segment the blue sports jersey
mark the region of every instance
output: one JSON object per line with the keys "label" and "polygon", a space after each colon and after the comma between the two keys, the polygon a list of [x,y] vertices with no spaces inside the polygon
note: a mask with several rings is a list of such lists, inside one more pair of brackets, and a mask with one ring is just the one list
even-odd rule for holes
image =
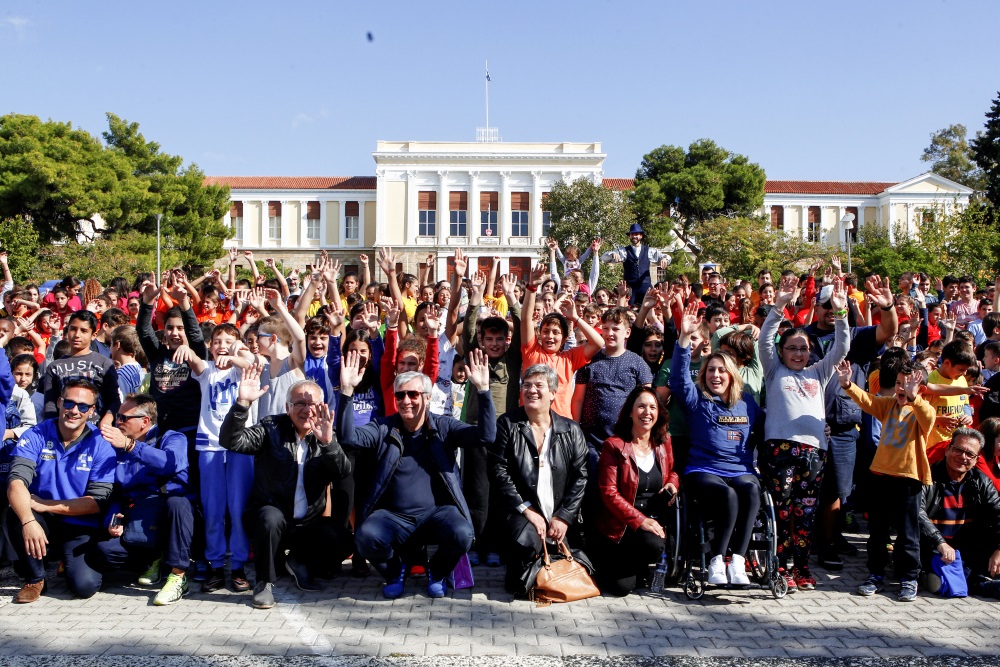
{"label": "blue sports jersey", "polygon": [[[15,458],[23,458],[35,464],[34,476],[29,487],[29,492],[47,500],[68,500],[84,497],[89,483],[113,484],[117,464],[116,451],[93,424],[89,424],[82,439],[67,450],[63,448],[56,419],[49,419],[31,428],[22,435],[13,453]],[[64,517],[65,522],[88,526],[99,526],[102,516],[99,512],[91,515]]]}

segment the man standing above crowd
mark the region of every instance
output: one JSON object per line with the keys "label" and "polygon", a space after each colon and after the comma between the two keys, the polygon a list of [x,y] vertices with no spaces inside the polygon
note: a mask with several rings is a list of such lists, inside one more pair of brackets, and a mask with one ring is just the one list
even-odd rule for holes
{"label": "man standing above crowd", "polygon": [[657,264],[662,268],[666,268],[670,262],[670,256],[658,249],[654,249],[644,244],[646,235],[638,223],[633,223],[629,230],[630,245],[616,248],[601,255],[601,261],[607,263],[623,263],[624,267],[623,277],[631,290],[630,305],[640,302],[648,289],[652,286],[650,270],[652,265]]}

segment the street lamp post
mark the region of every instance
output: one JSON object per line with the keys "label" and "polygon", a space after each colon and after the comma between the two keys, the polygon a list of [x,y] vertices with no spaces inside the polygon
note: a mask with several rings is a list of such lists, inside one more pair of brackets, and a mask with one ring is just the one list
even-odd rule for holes
{"label": "street lamp post", "polygon": [[854,228],[855,216],[853,213],[847,213],[841,220],[841,226],[845,229],[846,237],[848,264],[847,262],[848,273],[852,272],[851,248],[852,244],[852,233]]}
{"label": "street lamp post", "polygon": [[157,228],[157,270],[155,278],[154,276],[154,281],[159,279],[162,274],[161,269],[161,224],[162,214],[156,214]]}

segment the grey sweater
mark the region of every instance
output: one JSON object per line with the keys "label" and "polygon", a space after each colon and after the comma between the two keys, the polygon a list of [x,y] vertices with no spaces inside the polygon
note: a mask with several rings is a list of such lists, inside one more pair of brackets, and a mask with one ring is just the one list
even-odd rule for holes
{"label": "grey sweater", "polygon": [[835,332],[833,346],[823,359],[797,372],[786,367],[782,362],[775,344],[775,337],[782,318],[782,308],[773,308],[763,323],[759,338],[759,352],[765,375],[765,384],[767,400],[767,415],[765,423],[765,439],[793,441],[827,450],[827,439],[825,434],[826,416],[824,390],[834,374],[836,365],[846,357],[850,346],[850,332],[846,318],[835,320]]}

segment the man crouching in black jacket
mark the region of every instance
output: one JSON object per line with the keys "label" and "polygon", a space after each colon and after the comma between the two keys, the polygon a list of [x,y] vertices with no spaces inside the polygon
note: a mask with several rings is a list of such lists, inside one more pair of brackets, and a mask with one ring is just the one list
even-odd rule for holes
{"label": "man crouching in black jacket", "polygon": [[[929,564],[934,553],[938,553],[946,564],[954,561],[956,549],[960,552],[970,593],[996,598],[1000,597],[1000,496],[990,479],[975,466],[984,444],[984,437],[980,432],[967,428],[957,428],[952,435],[952,440],[945,450],[945,459],[931,466],[932,484],[923,488],[919,518],[922,540],[921,548],[925,571],[930,573]],[[934,593],[941,584],[928,574],[928,589]]]}
{"label": "man crouching in black jacket", "polygon": [[225,419],[220,432],[220,445],[231,452],[255,455],[254,480],[243,520],[252,539],[255,557],[256,583],[253,593],[253,607],[263,609],[274,607],[272,586],[277,577],[275,559],[279,549],[289,549],[284,567],[294,578],[299,589],[306,591],[319,590],[310,575],[307,563],[340,562],[354,550],[353,535],[329,517],[322,517],[326,502],[325,486],[350,474],[351,465],[334,434],[334,418],[323,399],[322,389],[312,381],[304,380],[291,386],[288,393],[287,413],[265,418],[257,425],[247,428],[246,422],[251,404],[267,392],[267,387],[260,388],[260,368],[255,366],[243,370],[237,401]]}

